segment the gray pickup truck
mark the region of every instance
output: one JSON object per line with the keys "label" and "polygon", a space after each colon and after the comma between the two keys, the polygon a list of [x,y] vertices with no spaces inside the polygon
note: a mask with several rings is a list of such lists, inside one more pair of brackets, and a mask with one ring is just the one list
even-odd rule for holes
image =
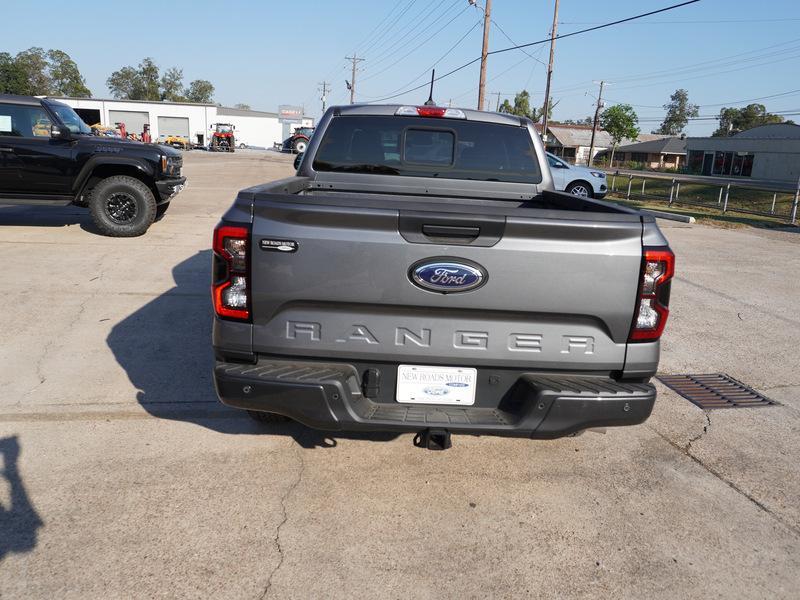
{"label": "gray pickup truck", "polygon": [[322,430],[416,432],[416,441],[432,448],[447,447],[451,432],[542,438],[570,435],[588,428],[639,424],[650,416],[656,393],[649,380],[658,367],[660,337],[666,323],[674,256],[652,217],[609,203],[556,192],[542,144],[530,120],[509,115],[431,106],[362,106],[333,107],[325,113],[293,177],[242,190],[215,230],[213,268],[215,383],[220,400],[264,420],[280,415]]}

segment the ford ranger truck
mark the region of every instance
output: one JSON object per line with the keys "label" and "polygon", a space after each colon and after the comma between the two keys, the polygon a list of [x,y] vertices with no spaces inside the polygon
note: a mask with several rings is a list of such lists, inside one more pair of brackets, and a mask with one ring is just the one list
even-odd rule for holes
{"label": "ford ranger truck", "polygon": [[511,115],[440,107],[354,105],[328,109],[292,177],[240,191],[213,235],[214,379],[220,401],[266,419],[278,414],[322,430],[411,432],[448,441],[450,432],[541,438],[574,434],[588,428],[640,424],[650,415],[657,392],[649,380],[657,371],[660,338],[666,322],[674,256],[653,218],[620,206],[555,191],[545,153],[531,120]]}

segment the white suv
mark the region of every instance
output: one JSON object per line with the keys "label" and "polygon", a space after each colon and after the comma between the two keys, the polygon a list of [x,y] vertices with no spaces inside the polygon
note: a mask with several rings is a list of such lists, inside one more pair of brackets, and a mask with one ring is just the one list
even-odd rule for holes
{"label": "white suv", "polygon": [[571,165],[550,153],[546,153],[550,167],[556,191],[565,191],[574,195],[584,197],[603,198],[607,193],[606,174],[601,171],[579,166]]}

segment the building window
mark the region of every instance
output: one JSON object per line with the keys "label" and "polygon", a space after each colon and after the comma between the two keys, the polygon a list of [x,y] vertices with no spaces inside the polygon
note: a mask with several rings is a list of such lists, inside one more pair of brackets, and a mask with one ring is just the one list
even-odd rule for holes
{"label": "building window", "polygon": [[700,150],[690,150],[688,153],[688,172],[691,174],[701,174],[703,165],[704,151]]}
{"label": "building window", "polygon": [[633,162],[639,162],[643,163],[648,161],[648,154],[646,153],[636,152],[632,152],[630,160]]}
{"label": "building window", "polygon": [[735,176],[740,176],[747,177],[751,176],[754,156],[753,153],[737,152],[733,158],[733,164],[731,174]]}

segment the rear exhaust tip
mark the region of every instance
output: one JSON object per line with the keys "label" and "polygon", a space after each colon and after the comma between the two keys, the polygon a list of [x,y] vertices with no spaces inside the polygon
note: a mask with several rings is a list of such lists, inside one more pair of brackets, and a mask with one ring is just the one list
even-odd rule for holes
{"label": "rear exhaust tip", "polygon": [[450,430],[442,429],[435,429],[429,428],[418,433],[413,440],[414,446],[424,448],[431,450],[440,451],[448,449],[452,446]]}

